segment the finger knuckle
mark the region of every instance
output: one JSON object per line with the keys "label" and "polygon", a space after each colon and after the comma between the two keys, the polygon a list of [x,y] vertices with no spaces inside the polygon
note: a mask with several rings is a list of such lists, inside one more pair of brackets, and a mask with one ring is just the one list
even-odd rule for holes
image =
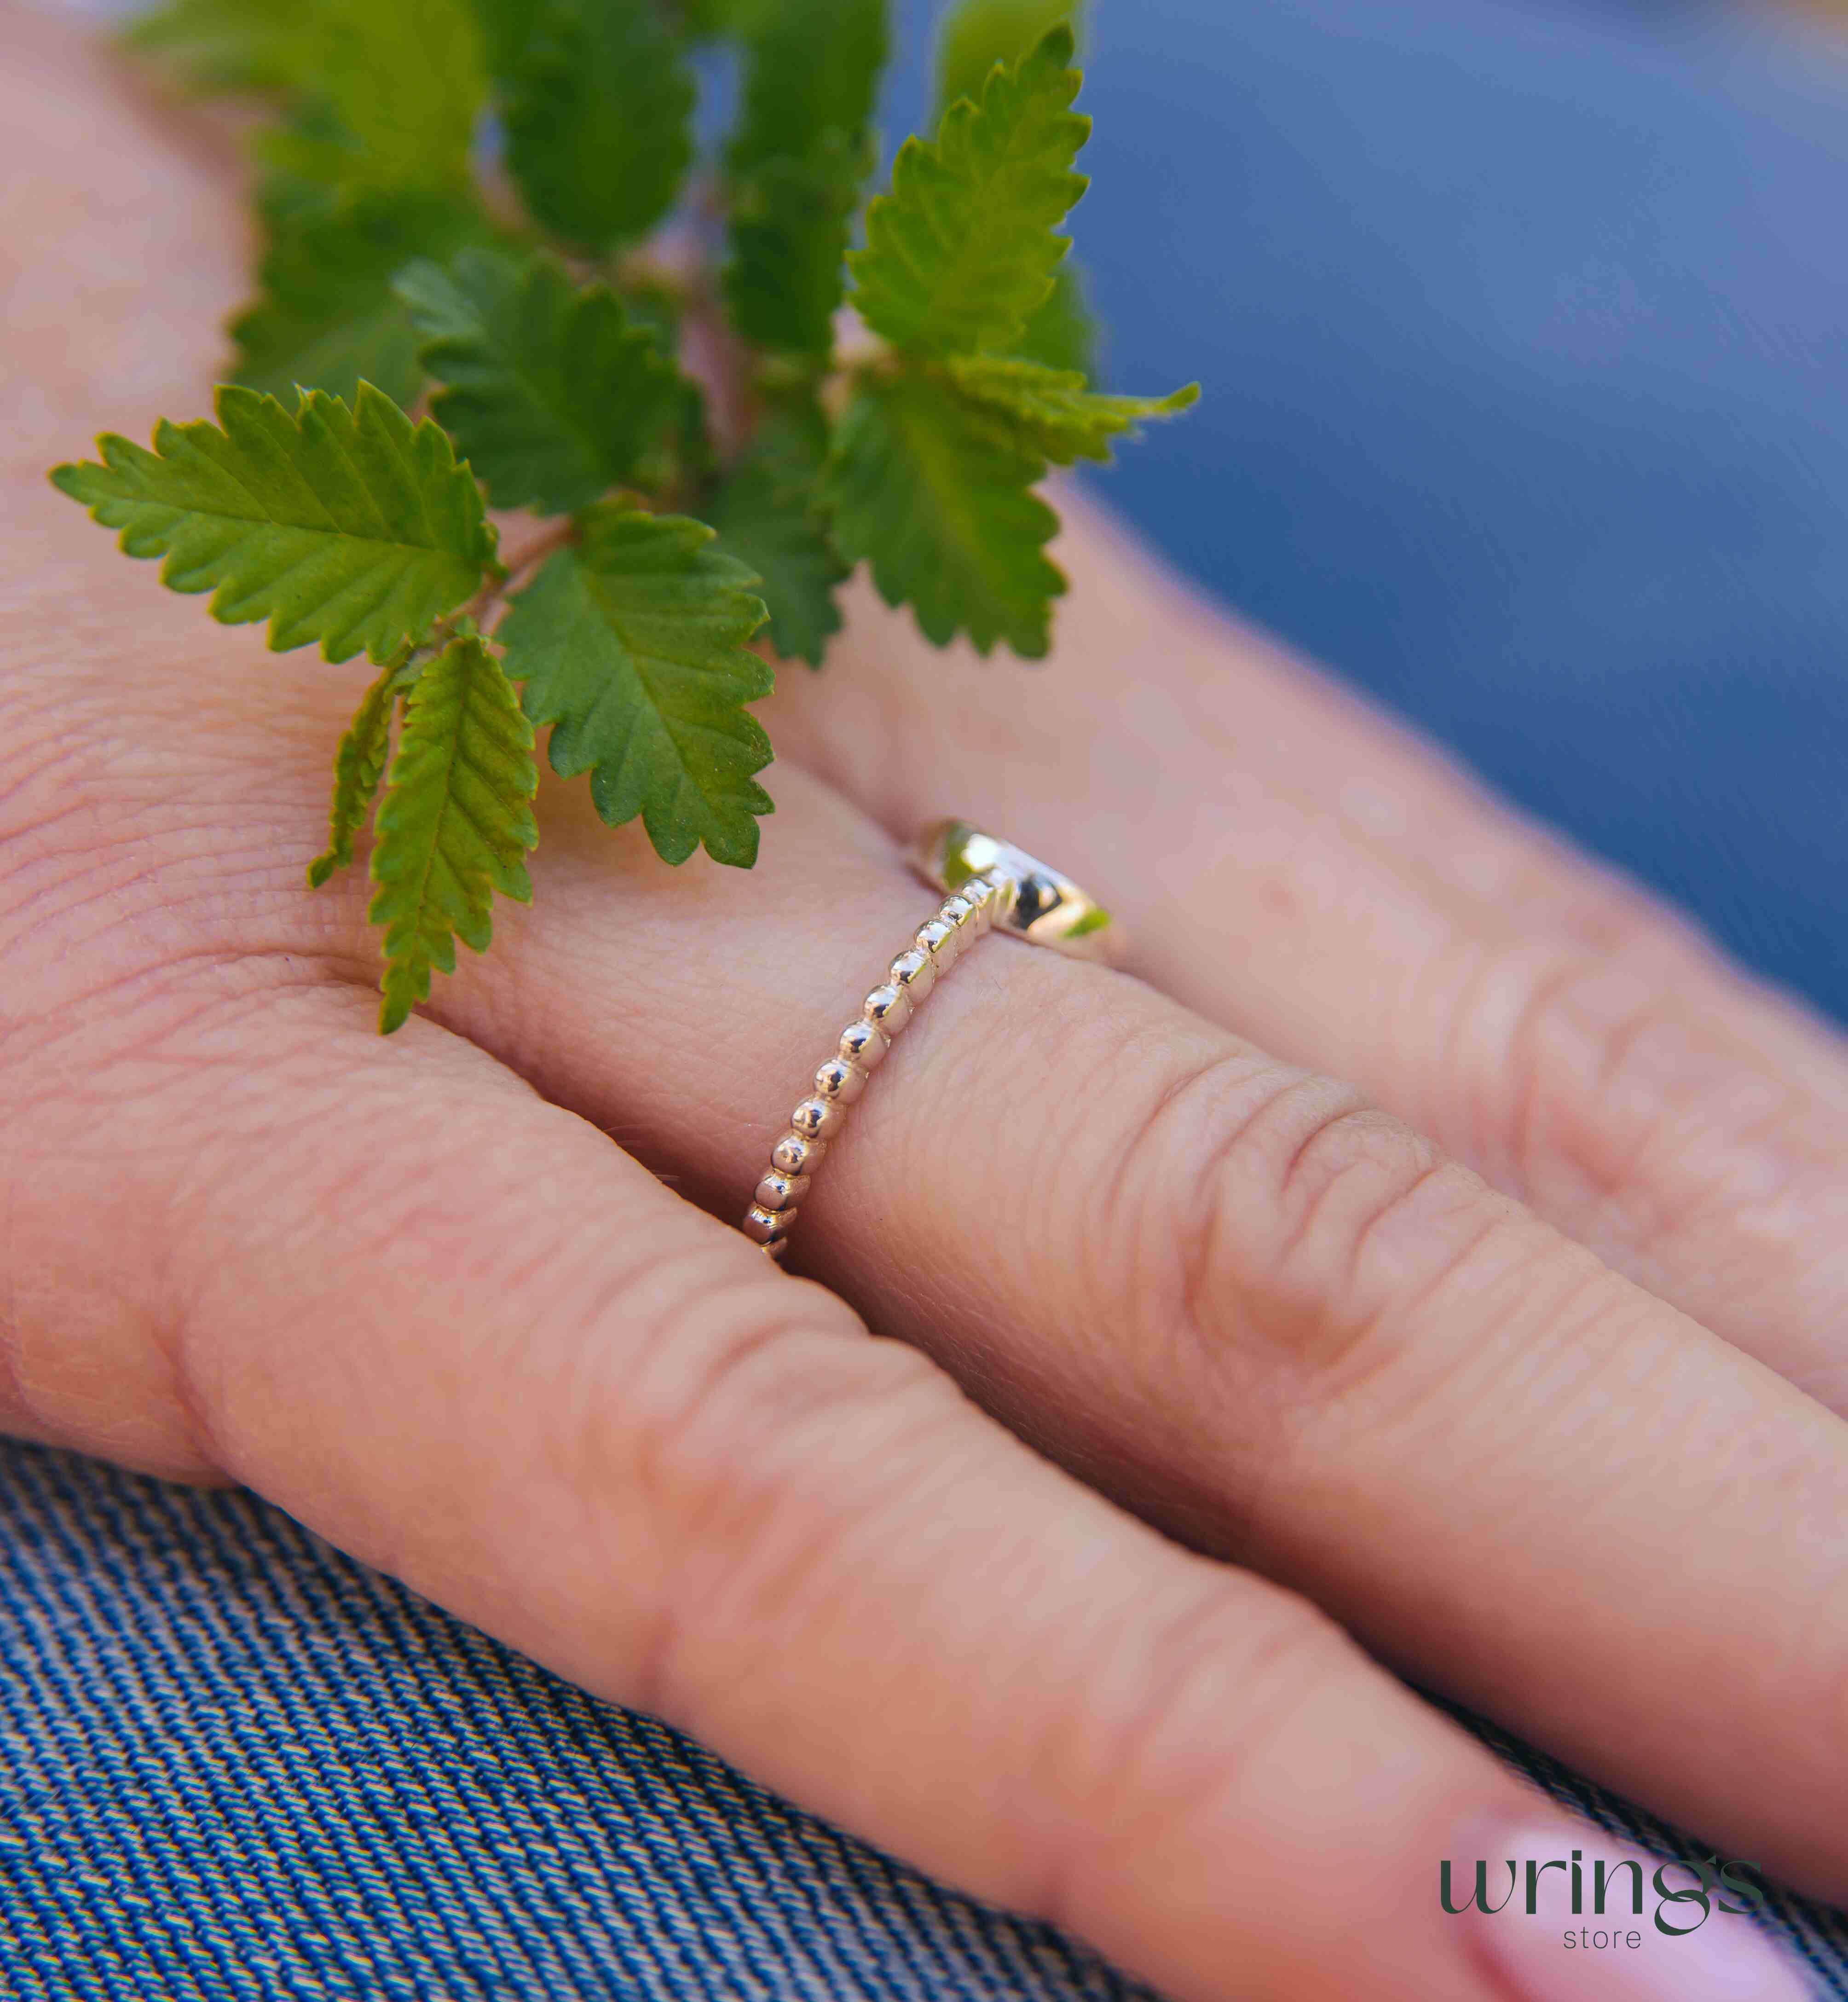
{"label": "finger knuckle", "polygon": [[1703,1021],[1687,987],[1640,951],[1625,957],[1569,955],[1523,968],[1516,977],[1518,999],[1488,1073],[1489,1124],[1506,1135],[1508,1180],[1518,1191],[1577,1226],[1642,1251],[1712,1208],[1773,1204],[1804,1159],[1805,1097],[1793,1084],[1746,1057]]}
{"label": "finger knuckle", "polygon": [[1290,1749],[1306,1714],[1356,1669],[1353,1648],[1334,1624],[1304,1600],[1279,1589],[1246,1579],[1233,1589],[1212,1578],[1162,1617],[1144,1623],[1122,1643],[1128,1658],[1097,1683],[1111,1692],[1106,1703],[1083,1706],[1082,1728],[1050,1739],[1044,1791],[1075,1803],[1062,1840],[1051,1843],[1044,1861],[1048,1878],[1035,1906],[1058,1922],[1082,1925],[1101,1884],[1120,1868],[1124,1839],[1146,1846],[1187,1841],[1189,1830],[1242,1826],[1253,1805],[1278,1799],[1280,1774],[1301,1763]]}
{"label": "finger knuckle", "polygon": [[643,1708],[668,1690],[681,1702],[698,1677],[697,1654],[716,1634],[769,1636],[798,1621],[879,1528],[866,1510],[843,1507],[839,1483],[853,1463],[889,1470],[915,1458],[923,1432],[961,1418],[965,1407],[949,1381],[914,1349],[873,1337],[832,1296],[770,1269],[740,1275],[738,1259],[682,1247],[626,1277],[616,1313],[595,1317],[605,1334],[612,1318],[624,1324],[622,1341],[593,1340],[596,1384],[569,1402],[582,1414],[565,1449],[577,1492],[626,1497],[626,1514],[652,1556],[654,1584],[633,1653],[626,1687]]}
{"label": "finger knuckle", "polygon": [[1476,1178],[1348,1085],[1299,1072],[1234,1059],[1210,1066],[1162,1097],[1141,1128],[1132,1174],[1145,1193],[1132,1205],[1143,1271],[1160,1261],[1161,1283],[1146,1290],[1173,1324],[1221,1363],[1231,1358],[1323,1388],[1352,1368],[1394,1298],[1432,1289],[1480,1238],[1487,1193]]}

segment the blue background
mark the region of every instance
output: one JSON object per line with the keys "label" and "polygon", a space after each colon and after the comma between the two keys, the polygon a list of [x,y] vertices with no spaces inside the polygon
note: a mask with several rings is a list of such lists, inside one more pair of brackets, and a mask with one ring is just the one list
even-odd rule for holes
{"label": "blue background", "polygon": [[[1752,962],[1848,1017],[1842,772],[1848,713],[1848,33],[1742,7],[1592,8],[1526,0],[1099,0],[1090,33],[1093,188],[1073,226],[1112,335],[1107,370],[1117,386],[1157,390],[1200,377],[1204,403],[1126,454],[1107,490],[1185,567],[1229,601],[1428,728],[1515,799],[1674,896]],[[912,32],[888,117],[901,133],[922,109],[925,36]]]}

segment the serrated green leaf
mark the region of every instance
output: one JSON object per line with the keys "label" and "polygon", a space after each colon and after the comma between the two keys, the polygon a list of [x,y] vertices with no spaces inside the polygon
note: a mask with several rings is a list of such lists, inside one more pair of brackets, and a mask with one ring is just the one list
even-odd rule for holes
{"label": "serrated green leaf", "polygon": [[1163,399],[1100,394],[1090,391],[1082,374],[1051,369],[1027,359],[985,355],[947,357],[944,372],[973,413],[1024,452],[1069,466],[1081,458],[1108,462],[1113,440],[1132,431],[1139,423],[1180,413],[1198,400],[1198,385],[1187,385]]}
{"label": "serrated green leaf", "polygon": [[689,518],[659,517],[605,503],[584,517],[580,545],[554,554],[511,605],[497,632],[510,676],[523,682],[525,710],[535,724],[552,724],[549,760],[562,776],[590,772],[594,803],[612,827],[640,815],[657,854],[677,864],[703,844],[717,861],[748,867],[756,859],[758,817],[773,809],[753,776],[772,757],[768,737],[744,706],[769,693],[772,672],[746,645],[765,617],[749,570],[716,548],[712,529]]}
{"label": "serrated green leaf", "polygon": [[1030,318],[1013,349],[1019,355],[1054,368],[1078,373],[1089,381],[1097,380],[1101,334],[1088,297],[1086,279],[1074,256],[1069,256],[1058,269],[1052,290],[1038,310]]}
{"label": "serrated green leaf", "polygon": [[696,93],[680,38],[654,0],[547,0],[507,81],[505,117],[509,162],[534,218],[569,241],[594,249],[643,233],[658,222],[673,202],[691,158],[690,119]]}
{"label": "serrated green leaf", "polygon": [[1053,511],[1030,490],[1044,472],[1044,461],[999,437],[993,426],[978,421],[946,384],[908,375],[863,383],[840,423],[829,476],[835,541],[845,558],[869,562],[875,583],[888,605],[910,604],[921,630],[935,644],[945,646],[961,630],[983,654],[1001,641],[1023,658],[1041,658],[1049,649],[1051,602],[1066,589],[1065,579],[1044,552],[1059,524]]}
{"label": "serrated green leaf", "polygon": [[648,330],[631,324],[615,295],[601,284],[576,289],[564,268],[542,253],[521,265],[497,253],[472,249],[455,258],[447,271],[431,262],[411,265],[396,285],[420,333],[422,367],[448,385],[433,400],[432,413],[450,432],[499,508],[530,507],[548,514],[575,511],[633,476],[677,413],[681,379]]}
{"label": "serrated green leaf", "polygon": [[1017,61],[1060,23],[1069,23],[1077,37],[1083,10],[1079,0],[958,0],[944,18],[938,34],[936,57],[937,108],[940,114],[962,96],[979,101],[988,76],[996,63]]}
{"label": "serrated green leaf", "polygon": [[532,730],[500,665],[475,634],[458,637],[424,670],[410,696],[384,800],[378,814],[370,873],[376,888],[368,912],[371,923],[385,927],[381,1033],[394,1031],[429,993],[432,970],[454,972],[455,939],[480,953],[490,944],[494,892],[525,902],[532,892],[522,856],[536,845],[538,832],[531,804],[537,780]]}
{"label": "serrated green leaf", "polygon": [[309,888],[318,888],[353,862],[355,840],[371,812],[388,760],[391,727],[400,696],[417,677],[406,668],[409,647],[403,647],[367,690],[337,748],[330,813],[329,848],[308,866],[307,879]]}
{"label": "serrated green leaf", "polygon": [[[1075,0],[961,0],[945,18],[938,40],[938,114],[961,97],[980,98],[986,78],[996,64],[1018,61],[1061,20],[1071,20],[1076,33],[1081,27],[1082,11]],[[1053,289],[1010,346],[1011,351],[1054,368],[1077,371],[1095,380],[1100,337],[1075,256],[1069,256],[1057,271]]]}
{"label": "serrated green leaf", "polygon": [[273,0],[167,0],[167,3],[134,19],[120,31],[123,44],[135,51],[170,63],[195,86],[204,89],[285,92],[307,85],[314,78],[315,55],[305,9],[277,7]]}
{"label": "serrated green leaf", "polygon": [[1009,348],[1047,298],[1070,242],[1055,230],[1088,185],[1072,165],[1089,134],[1090,120],[1069,110],[1082,79],[1070,65],[1074,46],[1069,30],[1055,28],[1024,59],[991,72],[980,104],[961,99],[945,114],[936,141],[908,139],[894,162],[892,189],[870,207],[866,246],[850,257],[856,306],[867,324],[898,346],[945,353]]}
{"label": "serrated green leaf", "polygon": [[333,207],[285,211],[272,225],[260,274],[263,294],[232,323],[239,382],[286,399],[296,387],[322,389],[350,403],[361,380],[368,381],[401,406],[413,403],[420,392],[424,375],[416,358],[417,337],[409,310],[392,288],[395,275],[416,257],[443,260],[486,234],[486,222],[472,201],[445,196],[384,196],[362,192]]}
{"label": "serrated green leaf", "polygon": [[477,485],[439,427],[427,420],[417,425],[371,385],[361,385],[355,409],[318,391],[305,396],[294,416],[274,399],[234,385],[220,387],[214,401],[218,421],[157,425],[152,452],[111,434],[99,440],[104,462],[59,466],[51,477],[104,525],[119,529],[126,554],[163,560],[160,581],[177,592],[211,592],[211,616],[226,624],[269,621],[268,646],[278,651],[319,640],[325,658],[339,662],[364,649],[378,664],[476,591],[496,546]]}
{"label": "serrated green leaf", "polygon": [[759,590],[769,611],[770,640],[779,655],[821,666],[828,640],[842,623],[834,594],[849,571],[834,546],[822,489],[828,448],[826,423],[812,399],[772,409],[762,420],[750,447],[718,488],[708,511],[723,547],[760,574]]}

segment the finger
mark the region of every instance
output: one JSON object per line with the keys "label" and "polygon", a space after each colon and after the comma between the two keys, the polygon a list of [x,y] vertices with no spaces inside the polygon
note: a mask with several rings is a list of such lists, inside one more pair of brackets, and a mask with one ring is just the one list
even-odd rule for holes
{"label": "finger", "polygon": [[1027,847],[1084,856],[1098,895],[1128,921],[1139,971],[1189,1005],[1284,1056],[1356,1080],[1386,1105],[1625,1271],[1843,1411],[1848,1404],[1848,1058],[1840,1037],[1725,964],[1678,919],[1489,800],[1427,750],[1258,637],[1211,614],[1070,495],[1072,596],[1061,612],[1059,651],[1043,670],[925,650],[906,623],[857,591],[849,632],[819,678],[788,671],[766,718],[775,740],[901,833],[947,811],[1002,825]]}
{"label": "finger", "polygon": [[[1303,1076],[1197,1021],[1140,985],[1001,940],[951,981],[882,1069],[804,1204],[797,1257],[850,1297],[876,1327],[924,1345],[1027,1436],[1191,1543],[1245,1555],[1329,1606],[1389,1658],[1677,1815],[1818,1882],[1843,1882],[1839,1717],[1847,1645],[1841,1541],[1815,1529],[1848,1511],[1848,1453],[1840,1421],[1556,1234],[1343,1088]],[[753,877],[706,870],[678,882],[556,802],[538,899],[491,963],[445,990],[441,1010],[559,1099],[580,1107],[728,1215],[746,1198],[807,1073],[922,911],[880,837],[786,770],[771,852]]]}
{"label": "finger", "polygon": [[18,1338],[40,1424],[78,1446],[117,1445],[77,1354],[144,1350],[166,1358],[169,1394],[136,1411],[159,1449],[246,1480],[340,1543],[591,1690],[672,1720],[782,1791],[992,1900],[1066,1924],[1179,1996],[1284,1997],[1498,2002],[1488,1958],[1431,1896],[1438,1858],[1582,1840],[1550,1819],[1477,1746],[1393,1685],[1300,1601],[1169,1546],[1013,1442],[912,1349],[869,1337],[832,1296],[783,1277],[740,1237],[673,1197],[583,1121],[544,1104],[479,1052],[424,1023],[382,1048],[360,991],[194,968],[185,978],[80,1003],[38,1046],[33,1072],[61,1086],[10,1111],[9,1193],[24,1241],[41,1247],[47,1285]]}

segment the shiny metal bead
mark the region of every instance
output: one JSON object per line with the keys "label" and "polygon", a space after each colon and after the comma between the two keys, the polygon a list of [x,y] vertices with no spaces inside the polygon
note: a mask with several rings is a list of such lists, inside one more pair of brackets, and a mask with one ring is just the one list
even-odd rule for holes
{"label": "shiny metal bead", "polygon": [[815,1095],[845,1106],[853,1104],[863,1094],[868,1080],[866,1073],[853,1063],[838,1056],[825,1061],[814,1073]]}
{"label": "shiny metal bead", "polygon": [[960,938],[966,940],[972,936],[976,912],[976,905],[957,893],[947,898],[940,909],[939,919],[957,929]]}
{"label": "shiny metal bead", "polygon": [[793,1209],[774,1212],[755,1205],[747,1211],[742,1226],[744,1233],[755,1242],[767,1246],[786,1238],[797,1213]]}
{"label": "shiny metal bead", "polygon": [[995,897],[994,888],[986,877],[977,877],[964,884],[955,895],[968,909],[971,916],[966,922],[978,936],[984,935],[992,928]]}
{"label": "shiny metal bead", "polygon": [[869,1074],[881,1062],[891,1047],[886,1036],[863,1017],[847,1026],[839,1040],[838,1055]]}
{"label": "shiny metal bead", "polygon": [[863,1017],[890,1039],[905,1027],[912,1017],[912,1006],[909,994],[902,988],[888,982],[870,991],[863,1006]]}
{"label": "shiny metal bead", "polygon": [[915,936],[919,950],[927,953],[940,973],[947,972],[957,957],[958,936],[954,926],[935,917],[919,926]]}
{"label": "shiny metal bead", "polygon": [[929,994],[936,978],[935,964],[928,952],[915,947],[901,954],[893,960],[889,970],[892,983],[904,990],[914,1007]]}
{"label": "shiny metal bead", "polygon": [[794,1209],[811,1184],[811,1177],[807,1174],[788,1175],[776,1170],[765,1176],[758,1185],[755,1198],[757,1207],[771,1212]]}
{"label": "shiny metal bead", "polygon": [[790,1127],[800,1135],[828,1139],[841,1129],[846,1118],[846,1108],[835,1101],[812,1096],[801,1101],[790,1114]]}
{"label": "shiny metal bead", "polygon": [[758,1247],[768,1259],[780,1266],[786,1262],[789,1241],[786,1236],[762,1244]]}
{"label": "shiny metal bead", "polygon": [[793,1177],[808,1177],[825,1156],[828,1145],[824,1139],[791,1131],[785,1134],[772,1149],[771,1158],[774,1169],[779,1174]]}

